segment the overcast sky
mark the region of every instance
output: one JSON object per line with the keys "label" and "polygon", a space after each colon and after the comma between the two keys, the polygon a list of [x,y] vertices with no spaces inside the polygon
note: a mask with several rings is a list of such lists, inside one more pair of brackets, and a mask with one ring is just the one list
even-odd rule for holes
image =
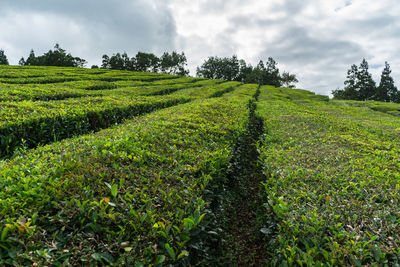
{"label": "overcast sky", "polygon": [[343,86],[347,70],[353,64],[359,64],[364,57],[369,63],[371,72],[378,83],[385,60],[390,63],[397,86],[400,87],[400,5],[397,0],[334,0],[328,1],[306,0],[155,0],[20,0],[2,0],[0,12],[0,49],[4,49],[11,64],[16,64],[22,56],[27,57],[31,48],[39,55],[53,48],[56,42],[73,55],[87,59],[89,68],[92,64],[101,64],[101,55],[127,51],[129,56],[134,56],[138,51],[152,52],[159,56],[165,51],[184,51],[187,56],[191,75],[195,75],[195,69],[209,56],[230,56],[234,54],[255,66],[261,58],[264,62],[270,56],[276,60],[281,71],[285,70],[296,74],[300,82],[297,87],[328,95],[332,90]]}

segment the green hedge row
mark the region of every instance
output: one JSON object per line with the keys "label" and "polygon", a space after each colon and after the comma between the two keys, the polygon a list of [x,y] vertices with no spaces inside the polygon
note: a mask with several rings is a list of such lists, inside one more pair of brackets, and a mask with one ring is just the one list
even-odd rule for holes
{"label": "green hedge row", "polygon": [[218,81],[218,83],[209,86],[203,87],[202,87],[200,91],[199,88],[194,87],[190,88],[187,88],[183,90],[180,90],[171,94],[171,96],[188,96],[192,98],[192,99],[217,97],[221,96],[232,91],[236,88],[242,84],[239,82],[229,81],[231,82],[226,82],[215,80],[207,80],[210,81]]}
{"label": "green hedge row", "polygon": [[208,205],[203,198],[208,184],[224,175],[229,161],[233,144],[246,126],[248,115],[247,104],[258,87],[246,85],[219,98],[203,99],[157,111],[134,119],[111,129],[54,143],[26,153],[22,152],[11,160],[0,162],[0,216],[2,220],[0,227],[0,264],[25,265],[105,265],[156,266],[162,264],[190,264],[191,252],[202,246],[195,243],[198,226],[202,223],[205,209]]}
{"label": "green hedge row", "polygon": [[33,100],[34,101],[41,100],[45,101],[50,100],[59,100],[76,97],[109,95],[114,96],[133,97],[139,95],[157,95],[165,94],[184,88],[212,85],[216,84],[219,81],[209,80],[204,80],[180,78],[176,79],[171,79],[153,82],[132,81],[114,82],[106,82],[89,80],[85,80],[55,84],[41,84],[19,85],[11,85],[7,84],[1,85],[0,96],[0,102],[11,101]]}
{"label": "green hedge row", "polygon": [[15,149],[24,145],[29,148],[81,134],[82,134],[108,127],[130,117],[153,111],[154,110],[189,101],[189,99],[184,97],[167,97],[159,98],[139,97],[134,100],[132,99],[123,100],[104,97],[86,97],[88,98],[72,99],[61,101],[36,102],[26,101],[14,103],[0,103],[0,107],[3,111],[0,115],[0,157],[10,155]]}
{"label": "green hedge row", "polygon": [[259,98],[258,114],[263,117],[267,130],[261,148],[261,163],[268,178],[265,184],[265,190],[268,201],[265,205],[265,214],[273,215],[273,221],[277,221],[276,227],[270,227],[271,217],[264,216],[265,228],[261,229],[271,240],[265,255],[271,259],[271,265],[303,266],[397,266],[400,262],[400,193],[400,147],[399,132],[400,118],[363,107],[356,107],[342,101],[327,101],[322,97],[317,97],[305,92],[268,87],[264,87]]}

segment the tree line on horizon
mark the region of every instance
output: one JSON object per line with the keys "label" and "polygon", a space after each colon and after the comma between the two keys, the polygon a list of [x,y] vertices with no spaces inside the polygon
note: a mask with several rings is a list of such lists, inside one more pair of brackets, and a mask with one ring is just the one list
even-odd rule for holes
{"label": "tree line on horizon", "polygon": [[359,66],[353,64],[347,72],[347,79],[344,83],[345,87],[342,89],[337,89],[332,91],[334,99],[353,100],[365,101],[366,100],[371,100],[400,103],[400,93],[397,88],[391,75],[391,69],[389,63],[385,61],[385,66],[382,72],[379,85],[377,86],[368,70],[369,66],[367,61],[363,59]]}
{"label": "tree line on horizon", "polygon": [[46,53],[41,56],[35,56],[34,50],[32,49],[29,55],[26,60],[22,57],[19,61],[19,65],[30,66],[52,66],[75,67],[84,67],[87,63],[87,61],[83,59],[78,57],[74,57],[69,53],[67,54],[65,50],[60,47],[58,43],[54,46],[54,50],[50,50]]}
{"label": "tree line on horizon", "polygon": [[226,57],[222,58],[216,57],[210,57],[199,67],[197,67],[196,76],[212,79],[220,79],[232,81],[239,81],[245,83],[256,83],[262,85],[271,85],[277,87],[285,86],[286,87],[293,88],[298,81],[295,74],[284,71],[281,75],[277,66],[277,62],[271,57],[264,63],[261,59],[256,67],[252,67],[251,64],[247,64],[243,59],[238,59],[236,55],[234,55],[230,58]]}
{"label": "tree line on horizon", "polygon": [[[276,62],[273,58],[269,57],[265,64],[261,59],[257,66],[253,67],[242,59],[239,60],[235,55],[230,58],[209,57],[201,66],[197,67],[196,76],[212,79],[219,79],[231,81],[239,81],[245,83],[255,83],[263,85],[272,85],[278,87],[283,85],[287,87],[294,88],[294,84],[298,82],[296,75],[286,72],[280,73]],[[136,71],[161,73],[186,76],[190,73],[187,67],[187,59],[184,53],[178,53],[174,51],[171,53],[165,52],[160,58],[152,53],[139,52],[133,57],[129,57],[126,52],[113,54],[111,57],[106,54],[102,55],[102,64],[100,68],[105,69],[125,70]],[[36,56],[34,50],[31,50],[29,55],[26,59],[22,57],[19,62],[19,65],[30,66],[53,66],[76,67],[83,67],[87,64],[86,60],[78,57],[74,57],[56,44],[54,50],[50,50],[41,56]],[[9,64],[6,56],[3,50],[0,50],[0,64]],[[99,68],[97,65],[92,65],[91,68]]]}
{"label": "tree line on horizon", "polygon": [[[113,54],[111,57],[105,54],[102,57],[102,63],[101,68],[106,69],[127,70],[134,71],[151,72],[185,76],[189,74],[189,70],[185,68],[187,64],[187,60],[185,55],[183,52],[180,54],[174,51],[171,53],[166,52],[160,57],[158,57],[152,53],[138,52],[135,57],[130,58],[126,52]],[[97,68],[97,66],[93,64],[92,68]]]}

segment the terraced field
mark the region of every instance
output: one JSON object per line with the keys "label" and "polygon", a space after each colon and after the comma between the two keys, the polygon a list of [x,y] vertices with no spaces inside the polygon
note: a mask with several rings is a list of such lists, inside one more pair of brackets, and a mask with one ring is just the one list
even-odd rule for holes
{"label": "terraced field", "polygon": [[400,130],[399,105],[375,102],[333,101],[306,91],[204,79],[147,73],[73,68],[0,66],[0,265],[73,266],[79,265],[144,266],[179,265],[290,265],[394,265],[399,263],[400,217],[399,201],[400,179],[398,150]]}

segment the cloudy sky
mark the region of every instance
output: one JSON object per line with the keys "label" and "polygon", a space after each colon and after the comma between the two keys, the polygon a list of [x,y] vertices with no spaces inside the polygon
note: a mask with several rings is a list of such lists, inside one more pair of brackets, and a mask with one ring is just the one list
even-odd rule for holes
{"label": "cloudy sky", "polygon": [[195,76],[195,69],[209,56],[231,56],[235,54],[255,66],[260,59],[265,60],[271,56],[276,60],[281,71],[285,70],[297,74],[300,82],[297,87],[328,95],[332,90],[343,86],[347,71],[351,64],[359,64],[364,57],[370,63],[370,71],[378,83],[385,60],[390,63],[397,86],[400,87],[400,6],[397,0],[334,0],[328,1],[306,0],[144,0],[62,0],[2,0],[0,12],[0,49],[4,49],[11,64],[17,64],[19,59],[27,56],[32,47],[38,56],[49,50],[57,43],[73,55],[85,58],[90,64],[100,64],[102,55],[125,51],[132,57],[139,51],[150,52],[160,55],[165,51],[184,51],[187,56],[191,74]]}

